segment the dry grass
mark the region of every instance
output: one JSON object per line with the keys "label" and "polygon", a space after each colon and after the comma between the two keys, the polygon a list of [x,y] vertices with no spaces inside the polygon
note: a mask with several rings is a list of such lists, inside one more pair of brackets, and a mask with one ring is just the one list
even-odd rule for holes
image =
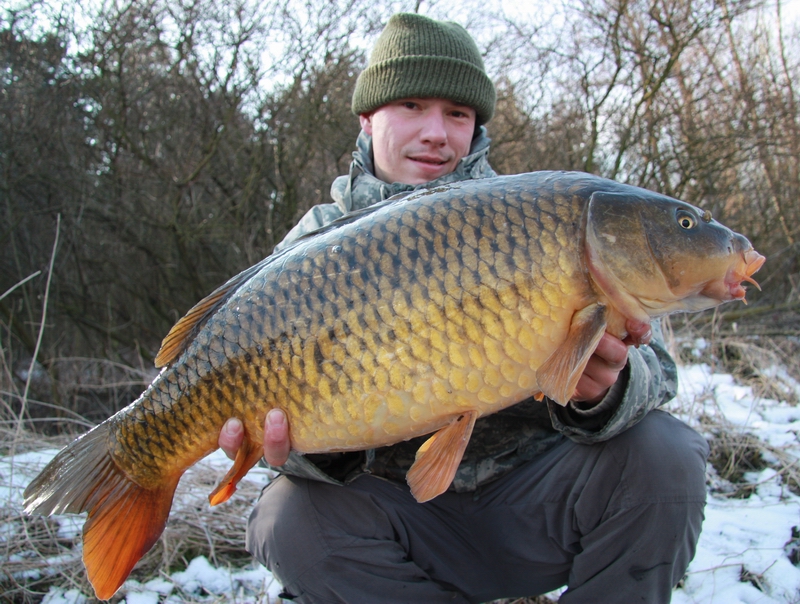
{"label": "dry grass", "polygon": [[[65,535],[59,530],[60,524],[56,519],[28,516],[22,513],[18,503],[20,479],[26,469],[22,462],[14,462],[8,470],[0,473],[0,486],[3,502],[0,512],[0,525],[2,529],[0,545],[2,564],[0,568],[0,588],[4,601],[25,603],[38,601],[51,585],[78,586],[83,584],[83,566],[75,550],[76,540]],[[16,448],[20,453],[23,448],[44,449],[62,444],[54,439],[44,439],[33,434],[23,433],[24,442]],[[6,441],[14,434],[7,430],[3,434],[2,447],[7,450],[13,446]]]}
{"label": "dry grass", "polygon": [[[795,404],[799,403],[796,391],[788,378],[800,381],[800,335],[781,335],[768,333],[773,327],[772,323],[762,325],[760,332],[752,326],[733,330],[718,320],[709,320],[699,323],[682,320],[673,330],[667,321],[665,332],[673,354],[679,363],[688,364],[701,362],[706,363],[715,371],[732,374],[742,384],[752,387],[756,398],[771,398]],[[774,374],[776,367],[785,370],[785,376]],[[700,338],[705,346],[699,351],[696,343]]]}
{"label": "dry grass", "polygon": [[[668,342],[678,363],[707,363],[714,372],[731,374],[737,382],[752,389],[755,406],[762,399],[773,399],[794,406],[798,406],[798,385],[800,381],[800,336],[761,335],[754,333],[743,334],[721,329],[719,322],[703,324],[706,329],[698,332],[694,324],[684,322],[677,333],[667,328]],[[710,447],[709,463],[711,468],[710,489],[718,496],[746,498],[759,486],[746,480],[746,473],[759,471],[769,467],[778,472],[784,484],[794,493],[800,494],[800,469],[795,455],[785,447],[773,447],[726,420],[723,413],[715,412],[716,402],[710,394],[706,398],[693,402],[693,407],[679,409],[683,414],[695,420],[697,429],[707,436]]]}

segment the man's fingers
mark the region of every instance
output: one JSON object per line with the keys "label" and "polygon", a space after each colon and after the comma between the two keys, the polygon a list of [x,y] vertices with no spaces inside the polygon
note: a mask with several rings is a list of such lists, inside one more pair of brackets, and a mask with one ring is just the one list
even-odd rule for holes
{"label": "man's fingers", "polygon": [[648,344],[652,336],[652,330],[649,322],[642,322],[634,320],[628,320],[626,323],[626,328],[628,335],[625,340],[626,344],[638,347],[639,345]]}
{"label": "man's fingers", "polygon": [[628,350],[627,345],[617,338],[607,333],[605,333],[598,344],[593,356],[598,357],[608,368],[618,372],[622,370],[627,362],[627,354]]}
{"label": "man's fingers", "polygon": [[590,358],[579,381],[571,400],[578,402],[588,402],[595,403],[600,401],[616,381],[627,363],[627,345],[617,338],[605,332],[600,340],[594,353]]}
{"label": "man's fingers", "polygon": [[218,443],[220,447],[230,459],[235,459],[236,454],[242,444],[244,436],[244,428],[242,422],[236,418],[230,418],[223,426],[220,432]]}
{"label": "man's fingers", "polygon": [[288,423],[285,415],[283,411],[279,409],[272,409],[266,416],[263,447],[265,460],[272,466],[282,466],[287,460],[291,447]]}
{"label": "man's fingers", "polygon": [[576,402],[583,402],[588,401],[597,402],[601,400],[608,388],[597,383],[593,377],[584,373],[581,377],[576,387],[572,400]]}

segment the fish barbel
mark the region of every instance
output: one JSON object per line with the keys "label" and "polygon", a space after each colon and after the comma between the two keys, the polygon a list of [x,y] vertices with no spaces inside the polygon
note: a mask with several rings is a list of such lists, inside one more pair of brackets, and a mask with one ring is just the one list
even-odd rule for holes
{"label": "fish barbel", "polygon": [[356,450],[386,445],[436,432],[421,448],[407,478],[415,497],[423,502],[448,489],[477,419],[535,395],[566,405],[603,332],[625,338],[626,321],[642,324],[671,312],[703,310],[729,300],[745,300],[744,285],[765,261],[745,238],[714,221],[709,213],[665,196],[582,173],[541,172],[458,183],[388,200],[342,218],[236,276],[190,310],[167,335],[155,362],[164,369],[137,400],[63,449],[25,490],[25,512],[43,514],[89,512],[83,534],[83,559],[98,598],[109,599],[162,533],[179,479],[187,468],[216,448],[221,427],[231,416],[243,420],[246,436],[232,468],[210,497],[213,505],[229,498],[239,480],[261,457],[265,414],[274,407],[287,413],[293,450],[304,453]]}

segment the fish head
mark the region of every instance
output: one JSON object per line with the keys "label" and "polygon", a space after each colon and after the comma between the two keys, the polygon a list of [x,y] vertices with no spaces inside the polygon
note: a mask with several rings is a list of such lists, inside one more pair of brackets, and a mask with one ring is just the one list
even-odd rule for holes
{"label": "fish head", "polygon": [[714,220],[709,213],[687,203],[642,190],[632,193],[616,193],[594,192],[588,205],[586,230],[587,262],[595,283],[626,316],[642,320],[679,311],[700,311],[731,300],[745,300],[744,281],[759,286],[751,276],[764,264],[765,258],[755,250],[746,238]]}

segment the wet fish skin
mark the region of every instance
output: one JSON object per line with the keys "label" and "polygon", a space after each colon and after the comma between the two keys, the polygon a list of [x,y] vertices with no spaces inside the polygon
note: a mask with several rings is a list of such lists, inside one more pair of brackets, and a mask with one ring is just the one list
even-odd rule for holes
{"label": "wet fish skin", "polygon": [[[178,361],[172,364],[134,405],[112,419],[115,458],[142,485],[184,468],[188,461],[215,448],[220,426],[229,416],[243,419],[249,438],[261,442],[264,414],[272,407],[284,408],[289,418],[294,449],[306,453],[366,448],[426,434],[441,426],[445,417],[480,404],[486,411],[498,405],[498,391],[511,405],[536,387],[529,358],[544,360],[569,326],[572,313],[594,295],[587,279],[574,279],[584,272],[579,234],[582,206],[560,193],[537,204],[511,206],[502,197],[483,194],[453,200],[438,212],[432,211],[425,196],[399,214],[363,227],[330,231],[308,241],[251,278],[208,321]],[[445,409],[423,408],[429,401],[438,401]],[[536,266],[532,259],[537,257],[546,259]],[[500,191],[516,195],[514,188]]]}
{"label": "wet fish skin", "polygon": [[[230,417],[241,418],[247,435],[232,471],[212,495],[213,504],[228,499],[242,475],[260,458],[264,415],[276,406],[288,413],[293,448],[304,453],[361,449],[389,444],[438,430],[408,475],[415,495],[424,500],[448,487],[475,419],[541,392],[564,404],[603,331],[623,336],[627,319],[646,322],[653,316],[681,310],[697,310],[745,296],[741,286],[764,262],[747,241],[685,203],[585,174],[536,173],[456,184],[389,201],[347,217],[243,272],[196,306],[169,334],[156,361],[165,367],[139,399],[65,449],[26,490],[26,511],[40,513],[90,511],[84,531],[84,561],[99,598],[110,597],[164,529],[175,486],[184,470],[216,447],[221,426]],[[693,224],[688,229],[677,222],[685,214]]]}

